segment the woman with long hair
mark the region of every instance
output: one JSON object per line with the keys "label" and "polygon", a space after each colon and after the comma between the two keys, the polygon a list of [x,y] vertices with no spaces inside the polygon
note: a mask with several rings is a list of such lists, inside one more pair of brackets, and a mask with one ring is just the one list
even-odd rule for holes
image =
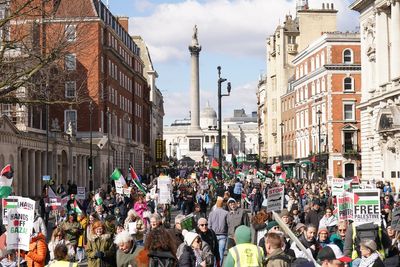
{"label": "woman with long hair", "polygon": [[[156,227],[149,231],[146,237],[144,247],[149,253],[149,267],[158,266],[162,266],[171,267],[176,266],[177,261],[176,256],[176,249],[177,251],[176,245],[174,239],[168,232],[164,227]],[[162,265],[160,265],[160,261]]]}
{"label": "woman with long hair", "polygon": [[55,228],[52,234],[51,240],[50,241],[48,245],[48,247],[50,255],[50,261],[52,261],[55,259],[55,255],[54,252],[57,245],[62,244],[66,246],[68,250],[68,257],[71,259],[73,259],[75,255],[74,247],[72,246],[70,242],[65,239],[65,234],[63,230],[59,228]]}

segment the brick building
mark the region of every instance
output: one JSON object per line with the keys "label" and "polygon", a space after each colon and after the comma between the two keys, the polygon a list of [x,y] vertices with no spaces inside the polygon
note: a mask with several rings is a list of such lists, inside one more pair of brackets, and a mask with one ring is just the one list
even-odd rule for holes
{"label": "brick building", "polygon": [[[40,191],[39,186],[31,188],[23,187],[28,181],[28,176],[40,186],[42,176],[48,174],[58,184],[65,184],[69,180],[81,186],[95,188],[107,180],[113,169],[117,167],[127,174],[128,166],[131,162],[137,173],[142,174],[145,167],[144,159],[150,148],[150,88],[144,75],[144,63],[140,56],[140,49],[128,32],[128,19],[115,17],[100,0],[72,0],[68,1],[49,1],[41,12],[35,13],[33,9],[23,17],[18,17],[10,22],[10,39],[18,39],[16,43],[25,43],[22,48],[7,51],[15,58],[31,55],[36,51],[46,56],[59,52],[48,66],[44,85],[50,105],[47,112],[46,106],[38,104],[2,105],[2,114],[7,116],[9,122],[15,123],[16,127],[12,136],[17,148],[7,150],[7,143],[0,149],[0,164],[12,161],[16,170],[15,192],[25,195],[38,195]],[[40,91],[37,84],[28,84],[18,90],[17,97],[37,99]],[[93,178],[91,178],[87,165],[92,152]],[[11,7],[2,7],[5,12],[11,12],[19,2],[14,0]],[[34,143],[23,141],[31,135]],[[41,6],[41,0],[32,4]],[[89,146],[92,135],[92,147]],[[1,140],[6,143],[10,140]]]}
{"label": "brick building", "polygon": [[[356,110],[356,105],[360,103],[361,92],[360,38],[358,33],[326,33],[312,43],[293,60],[295,67],[295,79],[289,84],[293,91],[282,98],[282,106],[288,106],[291,101],[287,99],[290,94],[295,94],[293,112],[288,113],[288,121],[295,112],[295,125],[289,123],[295,131],[294,139],[285,140],[290,143],[295,140],[296,145],[297,175],[301,177],[314,173],[323,175],[329,175],[349,177],[360,175],[360,117],[359,110]],[[284,130],[284,136],[293,138],[290,132],[286,135]]]}

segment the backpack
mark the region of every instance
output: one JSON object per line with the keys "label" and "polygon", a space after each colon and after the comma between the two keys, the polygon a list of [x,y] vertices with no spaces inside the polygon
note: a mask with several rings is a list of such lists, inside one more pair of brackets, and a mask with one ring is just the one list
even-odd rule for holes
{"label": "backpack", "polygon": [[171,252],[165,251],[151,251],[148,253],[149,261],[149,267],[171,267],[176,266],[177,262],[176,258],[173,256]]}
{"label": "backpack", "polygon": [[361,255],[360,248],[360,244],[362,240],[367,239],[375,241],[377,248],[378,251],[382,249],[382,228],[379,226],[373,223],[367,223],[355,227],[355,228],[352,229],[356,231],[355,234],[353,231],[353,246],[359,255]]}

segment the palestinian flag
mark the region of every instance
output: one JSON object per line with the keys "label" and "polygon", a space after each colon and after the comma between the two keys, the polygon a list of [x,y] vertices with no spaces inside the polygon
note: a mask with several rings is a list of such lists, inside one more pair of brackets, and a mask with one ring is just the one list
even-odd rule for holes
{"label": "palestinian flag", "polygon": [[366,191],[362,192],[354,192],[354,205],[378,205],[380,204],[380,200],[379,193],[378,191]]}
{"label": "palestinian flag", "polygon": [[211,169],[208,173],[207,178],[209,179],[213,179],[213,173]]}
{"label": "palestinian flag", "polygon": [[11,187],[13,180],[13,171],[10,164],[8,164],[1,170],[0,175],[0,198],[5,198],[9,196],[10,195],[12,191],[12,187]]}
{"label": "palestinian flag", "polygon": [[224,168],[222,168],[222,175],[224,179],[230,179],[230,176],[229,176]]}
{"label": "palestinian flag", "polygon": [[279,182],[283,184],[284,182],[285,184],[286,178],[286,172],[282,172],[279,178]]}
{"label": "palestinian flag", "polygon": [[4,208],[9,209],[17,208],[18,206],[18,199],[11,198],[9,199],[3,199],[2,204]]}
{"label": "palestinian flag", "polygon": [[96,205],[102,205],[103,204],[103,200],[99,193],[98,192],[95,196]]}
{"label": "palestinian flag", "polygon": [[118,181],[122,187],[126,186],[126,182],[124,178],[119,169],[115,168],[114,172],[111,175],[111,179],[115,181]]}
{"label": "palestinian flag", "polygon": [[134,180],[136,179],[137,181],[138,177],[138,176],[135,171],[132,165],[133,164],[129,164],[129,171],[131,175],[131,179]]}
{"label": "palestinian flag", "polygon": [[75,198],[74,203],[74,210],[77,214],[81,214],[83,213],[81,209],[79,204]]}
{"label": "palestinian flag", "polygon": [[211,164],[211,169],[219,169],[219,164],[214,157]]}

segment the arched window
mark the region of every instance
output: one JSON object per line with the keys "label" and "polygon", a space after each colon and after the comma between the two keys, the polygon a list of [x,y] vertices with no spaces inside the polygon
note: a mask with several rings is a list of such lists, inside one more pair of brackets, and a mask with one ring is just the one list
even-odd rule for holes
{"label": "arched window", "polygon": [[353,62],[353,54],[351,49],[345,49],[343,52],[343,63],[348,64],[354,63]]}
{"label": "arched window", "polygon": [[353,80],[352,77],[347,77],[344,79],[343,86],[343,90],[346,91],[354,91],[353,86],[354,88],[353,84]]}

